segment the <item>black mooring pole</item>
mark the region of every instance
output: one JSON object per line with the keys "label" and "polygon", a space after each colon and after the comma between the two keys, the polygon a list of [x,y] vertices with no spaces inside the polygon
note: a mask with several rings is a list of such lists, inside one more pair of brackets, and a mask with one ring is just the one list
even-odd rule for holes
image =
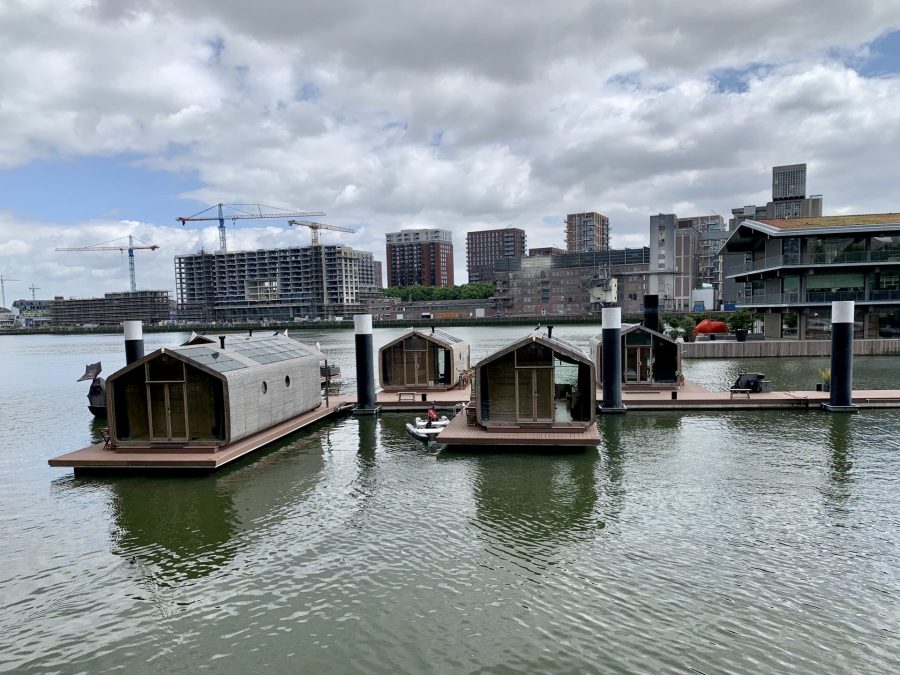
{"label": "black mooring pole", "polygon": [[357,405],[353,411],[355,415],[376,414],[381,410],[376,404],[375,392],[374,369],[372,315],[368,314],[354,315],[356,372],[357,384]]}
{"label": "black mooring pole", "polygon": [[126,365],[138,360],[144,356],[144,344],[142,334],[142,321],[129,320],[124,322],[124,333],[125,345]]}
{"label": "black mooring pole", "polygon": [[602,399],[600,413],[623,413],[626,409],[622,401],[622,365],[621,342],[621,307],[607,307],[602,309]]}
{"label": "black mooring pole", "polygon": [[852,404],[852,372],[854,317],[855,301],[832,301],[832,330],[830,392],[829,403],[823,403],[823,409],[833,412],[858,412],[858,407]]}

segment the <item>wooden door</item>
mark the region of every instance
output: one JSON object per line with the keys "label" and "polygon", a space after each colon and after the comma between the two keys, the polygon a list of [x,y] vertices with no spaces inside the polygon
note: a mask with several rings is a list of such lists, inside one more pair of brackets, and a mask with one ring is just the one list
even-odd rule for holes
{"label": "wooden door", "polygon": [[553,368],[516,368],[517,421],[526,423],[545,422],[553,422],[553,398],[554,394],[553,385]]}
{"label": "wooden door", "polygon": [[151,441],[187,441],[188,429],[184,391],[184,383],[147,383],[150,426],[150,433]]}

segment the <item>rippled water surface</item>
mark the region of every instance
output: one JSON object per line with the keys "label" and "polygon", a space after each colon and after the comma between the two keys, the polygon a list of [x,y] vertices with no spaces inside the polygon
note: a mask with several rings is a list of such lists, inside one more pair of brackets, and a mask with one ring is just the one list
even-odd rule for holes
{"label": "rippled water surface", "polygon": [[[0,470],[4,479],[0,500],[0,669],[22,671],[235,672],[622,672],[900,672],[900,410],[880,410],[850,416],[808,411],[665,414],[634,413],[600,419],[603,443],[597,450],[567,454],[434,452],[406,436],[402,415],[337,420],[298,434],[217,473],[200,477],[81,478],[46,465],[48,457],[86,445],[99,433],[86,411],[86,383],[74,383],[86,363],[102,358],[106,375],[124,363],[120,336],[44,337],[0,337]],[[765,372],[778,389],[812,388],[826,360],[688,361],[687,376],[713,388],[726,388],[740,369]],[[898,387],[900,358],[856,359],[857,387]],[[297,334],[327,350],[352,385],[352,331]],[[476,359],[528,331],[527,329],[455,329],[472,343]],[[584,347],[595,330],[574,327],[557,333]],[[147,335],[147,349],[176,344],[181,335]],[[376,347],[401,332],[376,330]]]}

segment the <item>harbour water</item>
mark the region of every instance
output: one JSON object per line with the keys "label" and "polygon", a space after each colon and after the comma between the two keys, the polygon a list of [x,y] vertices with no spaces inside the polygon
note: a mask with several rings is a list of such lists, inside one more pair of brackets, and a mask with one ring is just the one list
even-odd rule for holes
{"label": "harbour water", "polygon": [[[121,335],[0,337],[0,459],[0,670],[49,672],[256,672],[415,673],[612,672],[900,672],[900,410],[865,410],[855,416],[809,411],[736,411],[724,413],[632,413],[600,419],[603,443],[597,450],[567,454],[435,453],[405,434],[403,415],[326,422],[206,477],[76,477],[46,464],[48,457],[84,446],[99,436],[86,408],[86,382],[76,383],[86,363],[102,359],[107,376],[125,362]],[[712,388],[727,389],[740,369],[764,372],[778,389],[813,389],[826,359],[685,362],[685,376]],[[353,333],[349,331],[293,333],[329,353],[353,391]],[[858,388],[898,387],[900,358],[856,358],[854,379]],[[453,329],[473,344],[473,361],[527,332],[527,328]],[[574,327],[553,332],[583,347],[597,329]],[[145,334],[146,350],[177,344],[182,334]],[[402,331],[375,330],[376,348]]]}

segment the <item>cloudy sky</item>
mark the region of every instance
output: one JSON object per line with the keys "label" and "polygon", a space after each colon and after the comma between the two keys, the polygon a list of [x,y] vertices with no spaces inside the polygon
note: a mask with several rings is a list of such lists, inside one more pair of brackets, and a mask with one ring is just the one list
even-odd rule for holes
{"label": "cloudy sky", "polygon": [[[119,253],[61,253],[54,247],[98,244],[131,234],[161,249],[136,252],[138,287],[174,289],[173,256],[218,247],[215,223],[182,226],[175,220],[219,203],[250,203],[326,212],[323,222],[354,228],[355,234],[324,233],[323,240],[346,242],[384,258],[384,233],[406,227],[437,226],[454,230],[457,283],[465,282],[465,231],[512,225],[526,229],[529,246],[564,245],[563,217],[569,212],[598,211],[610,217],[614,247],[646,244],[651,214],[703,215],[769,199],[772,165],[808,162],[808,193],[823,194],[826,215],[900,210],[900,6],[898,0],[702,0],[445,1],[285,0],[0,0],[0,273],[17,280],[6,283],[7,298],[56,295],[86,297],[128,288],[127,258]],[[228,224],[229,250],[308,243],[309,235],[277,219]]]}

